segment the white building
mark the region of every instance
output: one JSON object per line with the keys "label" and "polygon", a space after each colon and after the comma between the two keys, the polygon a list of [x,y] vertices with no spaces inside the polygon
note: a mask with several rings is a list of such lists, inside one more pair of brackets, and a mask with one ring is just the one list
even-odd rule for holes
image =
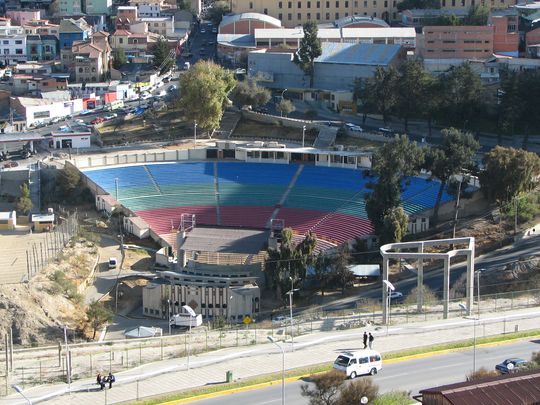
{"label": "white building", "polygon": [[26,126],[29,127],[37,123],[43,122],[47,122],[54,118],[60,118],[80,112],[83,110],[83,99],[77,99],[66,101],[56,101],[44,99],[24,97],[16,97],[11,99],[11,102],[16,112],[26,120]]}
{"label": "white building", "polygon": [[150,17],[140,18],[140,21],[147,23],[148,31],[161,35],[165,37],[173,37],[175,34],[174,20],[174,16],[167,17]]}
{"label": "white building", "polygon": [[68,126],[67,130],[61,131],[55,131],[51,132],[52,138],[51,144],[49,146],[55,149],[69,149],[86,148],[90,147],[91,143],[91,130],[85,126],[79,125]]}
{"label": "white building", "polygon": [[13,64],[20,62],[24,62],[27,60],[27,56],[26,35],[22,34],[17,34],[15,35],[0,35],[0,61],[6,65]]}

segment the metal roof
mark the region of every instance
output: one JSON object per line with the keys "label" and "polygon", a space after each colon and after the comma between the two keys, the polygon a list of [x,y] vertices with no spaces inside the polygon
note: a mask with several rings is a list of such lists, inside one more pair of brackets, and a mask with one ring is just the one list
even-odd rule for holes
{"label": "metal roof", "polygon": [[243,20],[256,20],[269,23],[279,27],[281,26],[281,21],[278,19],[268,15],[259,13],[240,13],[242,14],[225,15],[221,21],[220,26],[224,26],[236,22]]}
{"label": "metal roof", "polygon": [[222,253],[235,253],[256,254],[261,251],[268,238],[268,232],[259,230],[239,229],[229,229],[205,227],[197,226],[187,233],[186,239],[181,249],[188,251],[221,252]]}
{"label": "metal roof", "polygon": [[401,49],[401,45],[391,44],[363,44],[341,43],[323,43],[322,48],[323,54],[319,57],[314,62],[323,63],[366,65],[388,65]]}
{"label": "metal roof", "polygon": [[536,371],[532,371],[489,378],[441,386],[419,391],[424,397],[427,393],[431,399],[434,396],[440,396],[447,404],[472,405],[479,405],[536,404],[540,403],[540,372]]}
{"label": "metal roof", "polygon": [[381,19],[368,16],[362,16],[355,15],[351,16],[344,17],[335,21],[334,24],[337,27],[344,27],[348,25],[362,23],[366,23],[375,24],[379,25],[383,27],[387,27],[389,26],[387,22]]}
{"label": "metal roof", "polygon": [[368,28],[342,28],[342,34],[343,38],[416,38],[416,30],[412,27],[393,27],[389,28],[380,28],[376,29]]}

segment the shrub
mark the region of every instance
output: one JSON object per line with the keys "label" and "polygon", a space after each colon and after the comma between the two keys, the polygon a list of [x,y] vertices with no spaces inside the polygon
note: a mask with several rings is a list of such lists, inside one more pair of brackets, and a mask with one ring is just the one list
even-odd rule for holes
{"label": "shrub", "polygon": [[356,380],[355,380],[349,384],[343,385],[340,390],[340,396],[337,405],[346,405],[358,403],[358,399],[365,397],[368,399],[368,403],[370,403],[378,396],[379,388],[373,381],[372,379],[366,378],[361,378]]}
{"label": "shrub", "polygon": [[499,376],[498,372],[494,370],[489,370],[484,367],[482,367],[474,371],[469,373],[466,377],[467,381],[473,381],[486,378]]}
{"label": "shrub", "polygon": [[[426,286],[422,286],[424,294],[424,304],[428,304],[437,302],[438,298],[433,290]],[[418,293],[418,287],[414,287],[410,292],[405,299],[405,304],[410,305],[416,304],[417,303]]]}

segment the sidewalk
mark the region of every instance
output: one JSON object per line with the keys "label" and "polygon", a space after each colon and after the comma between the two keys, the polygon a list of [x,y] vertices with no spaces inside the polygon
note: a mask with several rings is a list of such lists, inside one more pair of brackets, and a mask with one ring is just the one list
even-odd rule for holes
{"label": "sidewalk", "polygon": [[[148,364],[123,372],[116,373],[116,382],[111,390],[99,391],[94,379],[79,380],[71,384],[71,394],[67,394],[68,390],[67,384],[62,384],[34,387],[24,391],[33,403],[90,405],[111,404],[187,389],[223,383],[228,370],[232,371],[236,381],[268,373],[278,373],[281,369],[281,352],[273,345],[269,343],[245,347],[233,347],[193,356],[189,360],[190,370],[187,369],[188,358],[177,358]],[[393,327],[371,327],[340,332],[323,332],[297,337],[294,341],[294,352],[290,342],[283,343],[286,351],[285,358],[285,368],[290,369],[334,361],[340,351],[360,349],[363,330],[371,331],[375,335],[374,348],[384,353],[417,347],[449,342],[472,338],[474,331],[474,320],[461,318],[447,320],[401,325]],[[525,310],[485,315],[477,326],[476,335],[480,337],[539,328],[540,308],[530,308]],[[1,399],[0,404],[23,404],[27,403],[17,393]]]}

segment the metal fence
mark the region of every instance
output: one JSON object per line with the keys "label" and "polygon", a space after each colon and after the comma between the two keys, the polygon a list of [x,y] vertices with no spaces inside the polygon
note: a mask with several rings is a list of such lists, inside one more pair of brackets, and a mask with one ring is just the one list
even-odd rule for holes
{"label": "metal fence", "polygon": [[[69,345],[69,357],[62,343],[55,346],[14,350],[12,362],[7,351],[4,359],[0,359],[0,369],[5,366],[4,385],[0,376],[0,395],[8,392],[7,387],[14,383],[26,386],[67,380],[66,360],[70,358],[73,379],[93,377],[97,373],[117,372],[143,364],[166,359],[184,357],[189,353],[200,353],[229,347],[248,346],[267,342],[267,336],[273,336],[279,340],[290,339],[291,333],[290,321],[286,320],[280,323],[267,320],[260,320],[249,326],[231,326],[220,329],[200,328],[193,330],[191,335],[183,332],[175,335],[142,339],[118,340],[99,343],[78,343]],[[339,330],[361,328],[368,324],[380,325],[382,319],[381,304],[375,301],[360,304],[356,309],[330,312],[317,309],[300,313],[294,318],[292,332],[295,337],[306,334]],[[540,305],[540,289],[480,296],[480,314],[531,307]],[[443,318],[442,302],[426,303],[422,313],[416,312],[416,305],[391,305],[391,324],[409,323]],[[465,315],[458,305],[465,300],[452,300],[450,307],[450,317],[459,317]],[[499,321],[501,325],[499,333],[506,333],[506,322]],[[478,313],[477,306],[474,314]]]}

